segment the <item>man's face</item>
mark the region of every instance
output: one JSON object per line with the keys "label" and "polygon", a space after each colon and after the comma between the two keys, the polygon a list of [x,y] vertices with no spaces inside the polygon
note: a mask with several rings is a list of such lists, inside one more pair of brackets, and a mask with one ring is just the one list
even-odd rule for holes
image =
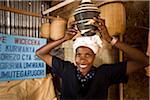
{"label": "man's face", "polygon": [[84,46],[77,48],[75,57],[75,61],[77,65],[77,66],[82,74],[85,75],[89,72],[91,68],[95,58],[95,55],[91,49],[87,47],[82,47]]}

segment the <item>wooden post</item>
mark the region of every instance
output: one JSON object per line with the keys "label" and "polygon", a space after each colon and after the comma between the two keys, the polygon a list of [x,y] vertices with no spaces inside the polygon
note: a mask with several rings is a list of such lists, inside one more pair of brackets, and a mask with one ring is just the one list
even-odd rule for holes
{"label": "wooden post", "polygon": [[[119,86],[119,92],[120,100],[121,100],[125,99],[123,97],[123,83],[120,83]],[[119,51],[119,61],[122,62],[123,60],[123,53],[120,49]],[[120,35],[120,41],[123,41],[123,37],[124,36]]]}
{"label": "wooden post", "polygon": [[0,8],[0,10],[8,11],[16,13],[21,14],[32,16],[37,17],[42,17],[48,19],[55,19],[57,17],[51,16],[42,16],[41,14],[25,11],[27,10],[22,10],[14,8],[12,8],[1,5]]}

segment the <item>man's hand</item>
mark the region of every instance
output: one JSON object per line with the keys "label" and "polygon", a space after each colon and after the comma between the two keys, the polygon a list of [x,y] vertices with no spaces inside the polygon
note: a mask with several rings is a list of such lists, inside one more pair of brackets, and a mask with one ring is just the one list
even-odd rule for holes
{"label": "man's hand", "polygon": [[77,30],[75,28],[75,22],[74,21],[70,23],[70,26],[67,30],[64,37],[66,39],[64,40],[69,40],[73,38],[77,33]]}
{"label": "man's hand", "polygon": [[105,40],[109,43],[111,42],[111,36],[109,34],[107,29],[105,25],[105,20],[101,19],[100,17],[96,18],[94,16],[93,20],[95,20],[95,21],[94,25],[99,29],[95,31],[99,31],[97,32],[101,34],[99,35],[103,37],[100,37]]}

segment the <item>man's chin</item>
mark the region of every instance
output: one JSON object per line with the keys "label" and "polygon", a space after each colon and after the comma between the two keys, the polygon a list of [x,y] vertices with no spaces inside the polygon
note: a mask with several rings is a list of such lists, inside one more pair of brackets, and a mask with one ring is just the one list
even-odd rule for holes
{"label": "man's chin", "polygon": [[88,68],[87,64],[86,66],[79,66],[80,73],[81,72],[86,71]]}

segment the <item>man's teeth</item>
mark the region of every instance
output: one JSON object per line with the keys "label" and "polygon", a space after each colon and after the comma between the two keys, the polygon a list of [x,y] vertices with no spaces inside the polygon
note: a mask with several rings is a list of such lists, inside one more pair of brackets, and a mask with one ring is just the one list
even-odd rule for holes
{"label": "man's teeth", "polygon": [[88,66],[86,65],[78,65],[82,68],[86,68]]}

